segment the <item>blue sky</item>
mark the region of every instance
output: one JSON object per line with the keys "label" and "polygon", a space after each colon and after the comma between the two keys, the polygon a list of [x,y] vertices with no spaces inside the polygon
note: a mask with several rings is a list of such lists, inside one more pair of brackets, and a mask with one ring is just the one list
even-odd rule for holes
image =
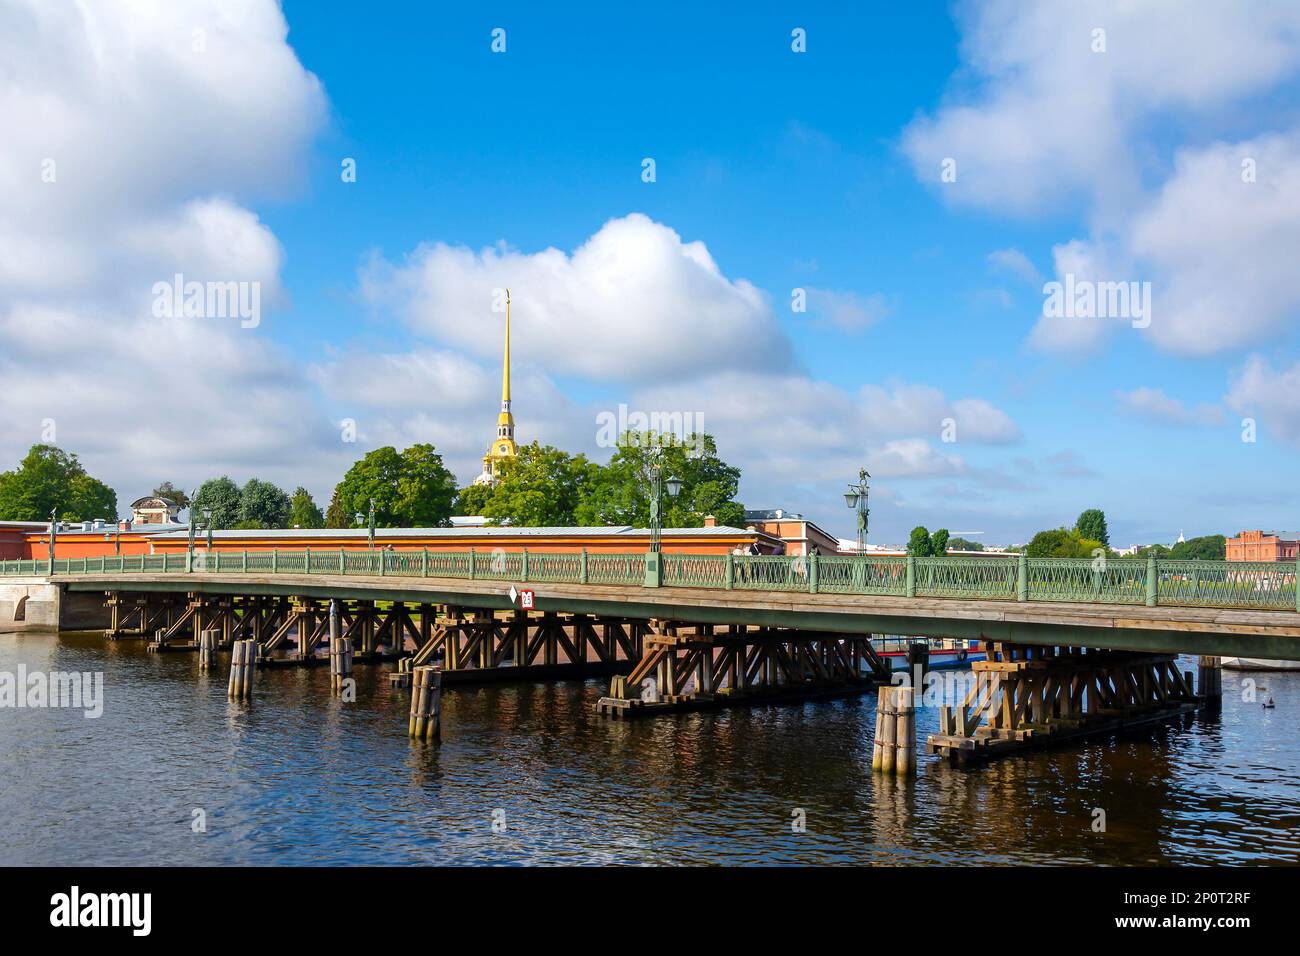
{"label": "blue sky", "polygon": [[[0,451],[13,460],[45,421],[128,501],[158,479],[193,485],[216,471],[306,485],[322,500],[351,460],[375,446],[434,440],[463,481],[472,477],[494,423],[500,319],[486,304],[489,286],[513,284],[518,435],[599,457],[594,416],[619,405],[695,413],[744,472],[744,503],[803,511],[837,534],[853,533],[838,493],[862,463],[873,470],[873,540],[897,543],[918,522],[1012,543],[1097,506],[1107,511],[1116,545],[1293,524],[1289,479],[1300,440],[1300,370],[1295,353],[1300,198],[1296,70],[1300,67],[1300,17],[1285,4],[1210,5],[1026,4],[761,4],[741,16],[697,4],[494,6],[306,3],[274,3],[188,4],[160,26],[106,3],[98,19],[67,11],[9,11],[11,43],[55,55],[99,48],[99,72],[20,60],[5,103],[26,130],[0,169],[7,176],[56,153],[67,157],[54,190],[25,182],[9,226],[92,261],[85,282],[0,271],[1,334],[17,376],[62,349],[67,375],[34,379],[2,409],[15,425]],[[173,269],[212,280],[259,278],[271,293],[259,327],[141,325],[141,289]],[[65,345],[90,315],[101,360],[135,335],[162,339],[164,364],[130,354],[141,379],[186,391],[163,414],[117,388],[114,401],[95,400]],[[1069,273],[1083,279],[1152,283],[1150,328],[1104,316],[1058,326],[1043,319],[1043,284]],[[138,72],[153,54],[183,80],[158,104]],[[84,192],[54,192],[100,154]],[[85,240],[112,232],[125,236],[113,258]],[[42,89],[65,108],[41,113],[22,97]],[[138,256],[141,233],[174,237]],[[358,442],[339,441],[340,420],[357,422]],[[793,289],[807,291],[808,312],[791,311]],[[941,182],[942,159],[956,160],[956,182]],[[343,158],[356,160],[356,182],[341,181]],[[506,52],[491,51],[492,29],[505,29]],[[806,30],[806,53],[791,50],[793,29]],[[203,51],[176,50],[201,28]],[[1242,441],[1245,417],[1257,421],[1256,441]],[[1243,158],[1257,164],[1250,183],[1238,174]]]}

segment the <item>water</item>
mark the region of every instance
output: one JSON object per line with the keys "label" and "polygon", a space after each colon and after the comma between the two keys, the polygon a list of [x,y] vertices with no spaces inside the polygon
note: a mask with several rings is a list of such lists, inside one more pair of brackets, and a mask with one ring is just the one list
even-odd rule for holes
{"label": "water", "polygon": [[[922,755],[915,780],[874,778],[869,768],[875,698],[612,722],[592,713],[604,681],[446,689],[441,747],[414,744],[406,738],[407,691],[389,688],[386,667],[357,666],[358,703],[345,705],[330,697],[326,668],[259,670],[252,707],[226,701],[226,657],[211,677],[199,675],[195,654],[146,654],[142,641],[106,642],[97,634],[0,634],[0,671],[104,671],[105,713],[97,720],[70,710],[0,710],[0,864],[670,864],[946,863],[1221,864],[1300,862],[1300,754],[1294,739],[1300,713],[1300,673],[1246,675],[1225,670],[1223,714],[959,772]],[[1278,704],[1272,711],[1239,699],[1243,675],[1266,685]],[[921,709],[918,732],[934,730],[937,711]],[[207,833],[192,832],[195,809],[206,813]],[[1106,832],[1093,832],[1094,809],[1105,810]],[[806,832],[792,832],[797,809],[806,814]]]}

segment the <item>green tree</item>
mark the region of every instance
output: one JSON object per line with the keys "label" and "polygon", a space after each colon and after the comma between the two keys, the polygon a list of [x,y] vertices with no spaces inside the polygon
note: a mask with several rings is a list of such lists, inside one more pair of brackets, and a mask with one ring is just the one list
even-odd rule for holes
{"label": "green tree", "polygon": [[1099,509],[1087,509],[1080,514],[1076,522],[1075,529],[1082,538],[1096,541],[1105,547],[1109,547],[1109,536],[1105,513]]}
{"label": "green tree", "polygon": [[350,527],[352,522],[352,516],[345,514],[336,488],[332,495],[325,514],[325,527],[334,529]]}
{"label": "green tree", "polygon": [[169,480],[158,485],[151,494],[154,496],[164,498],[176,504],[182,509],[188,508],[191,503],[190,499],[184,491],[174,486]]}
{"label": "green tree", "polygon": [[325,526],[325,519],[320,509],[315,503],[310,493],[304,488],[300,486],[295,489],[290,501],[290,507],[288,521],[289,527],[308,528],[321,528]]}
{"label": "green tree", "polygon": [[583,497],[586,483],[592,475],[593,467],[583,455],[572,456],[551,446],[543,446],[536,442],[520,449],[517,457],[501,462],[498,481],[484,503],[482,512],[491,524],[510,524],[529,527],[572,526],[576,524],[575,512]]}
{"label": "green tree", "polygon": [[287,525],[291,506],[290,496],[273,483],[251,477],[240,492],[239,519],[240,525],[245,527],[282,528]]}
{"label": "green tree", "polygon": [[200,486],[191,503],[191,508],[201,522],[202,512],[207,508],[211,513],[211,526],[218,530],[233,528],[241,519],[241,490],[227,475],[206,481]]}
{"label": "green tree", "polygon": [[949,539],[947,546],[950,549],[956,551],[984,551],[984,547],[982,543],[959,537]]}
{"label": "green tree", "polygon": [[1033,537],[1025,549],[1026,556],[1033,558],[1039,557],[1084,558],[1092,557],[1097,550],[1106,551],[1105,547],[1099,540],[1086,538],[1076,529],[1061,528],[1042,531]]}
{"label": "green tree", "polygon": [[431,444],[416,444],[399,453],[390,445],[371,451],[350,468],[334,491],[338,504],[338,512],[331,501],[332,520],[345,522],[341,526],[352,526],[354,513],[368,514],[371,498],[375,501],[377,527],[438,527],[447,525],[457,493],[455,480]]}
{"label": "green tree", "polygon": [[117,520],[117,504],[115,492],[102,482],[89,476],[75,454],[65,452],[53,445],[35,444],[14,471],[0,473],[0,520],[36,521],[49,519],[51,511],[56,509],[59,520],[86,520],[101,518]]}
{"label": "green tree", "polygon": [[1226,560],[1226,540],[1224,535],[1209,535],[1197,537],[1175,544],[1169,551],[1169,557],[1174,559],[1195,560]]}
{"label": "green tree", "polygon": [[930,551],[931,555],[940,557],[946,555],[949,544],[949,531],[946,529],[938,529],[930,535]]}
{"label": "green tree", "polygon": [[664,527],[700,527],[706,516],[712,515],[720,525],[744,526],[744,505],[736,501],[741,471],[718,457],[715,438],[706,434],[693,434],[683,441],[650,433],[630,432],[620,437],[619,446],[606,466],[595,466],[575,516],[577,523],[584,525],[629,525],[644,527],[649,523],[652,466],[656,456],[661,455],[663,478],[676,477],[682,481],[682,489],[676,498],[664,497],[662,521]]}
{"label": "green tree", "polygon": [[907,547],[907,554],[916,557],[926,557],[932,555],[931,535],[925,526],[917,526],[912,530]]}
{"label": "green tree", "polygon": [[454,514],[458,516],[480,516],[484,515],[487,502],[493,495],[494,489],[492,485],[486,482],[471,485],[458,491],[455,504]]}

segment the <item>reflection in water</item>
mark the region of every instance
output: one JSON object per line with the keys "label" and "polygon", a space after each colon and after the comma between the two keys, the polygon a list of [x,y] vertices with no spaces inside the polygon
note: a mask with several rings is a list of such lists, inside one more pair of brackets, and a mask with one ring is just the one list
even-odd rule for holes
{"label": "reflection in water", "polygon": [[[603,682],[448,688],[444,695],[443,744],[434,748],[406,738],[407,691],[389,687],[385,669],[359,666],[357,704],[330,696],[326,668],[259,670],[251,706],[226,700],[226,657],[211,675],[200,674],[193,654],[147,655],[141,642],[106,643],[97,635],[0,634],[0,670],[104,671],[104,717],[87,721],[79,711],[0,709],[0,863],[189,864],[457,863],[1086,863],[1090,864],[1300,862],[1300,757],[1290,743],[1300,709],[1300,674],[1267,674],[1276,710],[1240,700],[1236,676],[1225,675],[1224,712],[1090,744],[1002,761],[973,772],[959,772],[922,755],[915,780],[876,777],[869,771],[874,697],[615,723],[592,713]],[[917,720],[920,737],[934,729],[938,713],[922,708]],[[190,830],[195,808],[206,812],[208,833]],[[791,827],[801,809],[807,829]],[[1092,828],[1104,812],[1104,833]]]}

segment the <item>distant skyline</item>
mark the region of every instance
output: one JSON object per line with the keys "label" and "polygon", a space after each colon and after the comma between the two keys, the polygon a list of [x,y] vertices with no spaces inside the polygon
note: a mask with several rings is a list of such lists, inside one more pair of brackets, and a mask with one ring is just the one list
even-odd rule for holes
{"label": "distant skyline", "polygon": [[[1115,546],[1298,524],[1289,516],[1300,440],[1300,282],[1300,6],[1291,3],[1045,2],[752,6],[741,17],[678,2],[646,6],[496,4],[489,12],[396,1],[366,6],[239,0],[141,6],[0,1],[0,399],[0,471],[12,468],[31,444],[50,439],[115,488],[121,507],[168,479],[184,489],[221,474],[306,486],[323,508],[348,465],[377,446],[433,442],[463,486],[477,475],[499,411],[502,314],[493,311],[495,288],[513,290],[513,407],[518,436],[607,460],[599,423],[620,409],[687,415],[717,437],[720,457],[743,468],[743,505],[801,512],[842,539],[854,534],[841,494],[863,465],[872,472],[870,541],[900,544],[914,525],[983,530],[980,541],[1005,545],[1103,508]],[[174,277],[241,290],[245,313],[185,318],[154,290]],[[1098,292],[1093,312],[1124,307],[1110,318],[1078,315],[1079,291]]]}

